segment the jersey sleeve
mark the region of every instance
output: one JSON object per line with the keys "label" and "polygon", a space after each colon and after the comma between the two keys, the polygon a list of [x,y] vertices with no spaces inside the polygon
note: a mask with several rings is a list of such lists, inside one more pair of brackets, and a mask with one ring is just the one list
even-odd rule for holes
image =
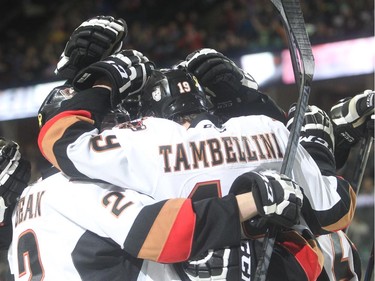
{"label": "jersey sleeve", "polygon": [[[102,237],[107,237],[112,239],[131,255],[137,258],[164,263],[174,263],[183,261],[200,254],[209,249],[240,244],[240,225],[237,201],[233,195],[229,195],[223,198],[214,198],[193,203],[191,199],[178,198],[156,202],[149,197],[135,192],[131,190],[123,191],[119,188],[110,190],[102,189],[92,186],[72,186],[70,191],[68,186],[64,192],[74,191],[76,195],[70,200],[69,207],[66,206],[66,200],[62,200],[65,195],[56,194],[54,200],[50,201],[52,206],[73,222],[90,231]],[[81,204],[84,197],[86,204]]]}
{"label": "jersey sleeve", "polygon": [[[100,122],[110,107],[109,96],[109,90],[102,88],[92,88],[81,92],[69,100],[64,101],[59,109],[50,116],[48,116],[46,124],[41,129],[38,138],[38,145],[40,150],[43,155],[50,163],[70,177],[79,178],[88,178],[83,174],[77,170],[74,164],[69,158],[67,154],[68,147],[75,143],[83,134],[87,143],[81,143],[81,147],[90,147],[89,139],[91,135],[97,135]],[[93,159],[85,158],[81,161],[87,162]]]}
{"label": "jersey sleeve", "polygon": [[301,167],[296,167],[293,169],[303,175],[296,180],[303,187],[305,198],[303,204],[302,212],[305,218],[314,234],[324,234],[344,229],[350,224],[354,214],[356,203],[356,195],[350,184],[343,178],[336,175],[333,170],[327,167],[327,162],[321,163],[313,158],[302,146],[297,157],[301,158]]}
{"label": "jersey sleeve", "polygon": [[[229,195],[223,199],[215,198],[208,200],[204,200],[192,203],[191,199],[173,199],[160,202],[151,206],[147,206],[140,212],[135,221],[124,244],[126,250],[139,258],[150,259],[158,262],[171,263],[184,261],[203,253],[209,249],[217,248],[221,248],[225,246],[238,246],[240,242],[240,227],[236,204],[234,196]],[[163,233],[162,229],[169,230]],[[136,241],[133,237],[139,237]]]}

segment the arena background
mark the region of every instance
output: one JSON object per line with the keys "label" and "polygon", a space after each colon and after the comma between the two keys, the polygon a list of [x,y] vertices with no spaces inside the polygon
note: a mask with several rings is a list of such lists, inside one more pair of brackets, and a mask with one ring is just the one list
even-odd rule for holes
{"label": "arena background", "polygon": [[[111,15],[124,18],[129,25],[129,34],[125,41],[125,47],[137,49],[145,54],[160,67],[172,65],[194,50],[204,47],[214,48],[228,56],[254,76],[259,83],[261,90],[271,96],[287,111],[291,103],[297,100],[297,89],[291,78],[291,70],[284,30],[271,1],[253,0],[241,0],[223,1],[215,0],[187,1],[149,0],[113,1],[109,0],[55,1],[28,0],[18,1],[4,0],[0,14],[0,135],[18,141],[24,156],[31,160],[33,167],[33,181],[40,177],[40,170],[49,165],[39,153],[36,142],[38,131],[36,116],[39,104],[52,87],[49,82],[61,83],[52,72],[70,34],[81,22],[95,15]],[[327,110],[339,99],[355,95],[366,89],[374,89],[375,42],[374,37],[374,2],[370,0],[353,1],[347,0],[305,0],[301,3],[316,62],[316,69],[309,102]],[[374,237],[374,152],[372,148],[359,193],[356,215],[347,233],[356,244],[361,255],[364,271],[367,265]],[[350,155],[348,165],[338,172],[352,181],[355,160],[359,150],[358,146]]]}

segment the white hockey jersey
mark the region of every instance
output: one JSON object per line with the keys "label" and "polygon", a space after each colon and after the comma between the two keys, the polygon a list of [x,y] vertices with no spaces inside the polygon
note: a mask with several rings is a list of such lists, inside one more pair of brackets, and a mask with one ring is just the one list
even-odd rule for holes
{"label": "white hockey jersey", "polygon": [[[192,128],[186,129],[172,121],[155,118],[148,118],[124,124],[120,127],[100,132],[96,127],[94,115],[90,109],[82,111],[82,102],[77,108],[73,101],[52,118],[41,130],[38,142],[40,150],[49,161],[71,177],[86,177],[108,181],[121,186],[126,186],[151,196],[157,200],[178,196],[183,197],[201,198],[227,194],[234,179],[239,175],[247,171],[273,169],[279,171],[285,151],[289,132],[282,123],[265,116],[251,116],[232,118],[222,126],[218,127],[208,119],[202,120]],[[349,186],[333,175],[323,177],[318,166],[307,152],[299,145],[297,152],[293,172],[293,178],[304,190],[306,198],[304,205],[310,228],[317,233],[325,233],[342,229],[350,223],[355,207],[355,194]],[[87,92],[86,99],[105,99],[97,88],[96,92]]]}
{"label": "white hockey jersey", "polygon": [[[24,189],[12,217],[13,237],[9,253],[10,268],[16,280],[72,281],[77,280],[91,281],[116,280],[137,281],[181,280],[171,264],[187,260],[192,255],[196,255],[212,247],[223,247],[227,245],[240,245],[240,226],[237,202],[234,196],[208,202],[193,202],[189,199],[173,199],[156,202],[148,196],[130,190],[103,183],[71,182],[60,172]],[[204,234],[207,240],[195,241],[194,236],[200,237]],[[223,221],[217,220],[218,214]]]}
{"label": "white hockey jersey", "polygon": [[[271,169],[279,171],[285,151],[289,132],[282,123],[265,116],[251,116],[232,118],[219,128],[207,119],[201,121],[195,127],[187,129],[173,121],[157,118],[146,118],[100,133],[96,128],[90,131],[76,130],[76,123],[89,122],[73,115],[65,116],[57,121],[40,135],[39,145],[46,158],[65,173],[73,177],[87,176],[92,179],[99,179],[120,186],[125,186],[160,200],[173,197],[191,197],[198,191],[207,188],[219,195],[228,194],[232,181],[241,174],[253,170],[262,170]],[[293,169],[293,178],[302,187],[312,209],[316,215],[317,227],[332,231],[344,228],[352,216],[354,208],[350,203],[354,196],[345,190],[343,195],[337,187],[337,179],[333,176],[322,176],[315,162],[302,146],[298,146]],[[332,210],[343,212],[334,217],[342,220],[333,221]]]}

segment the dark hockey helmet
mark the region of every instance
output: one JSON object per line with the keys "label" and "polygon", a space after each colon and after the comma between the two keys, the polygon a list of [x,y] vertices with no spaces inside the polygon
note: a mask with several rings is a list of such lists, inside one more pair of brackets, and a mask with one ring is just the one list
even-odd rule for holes
{"label": "dark hockey helmet", "polygon": [[65,85],[58,86],[52,89],[43,102],[38,111],[38,124],[40,129],[44,125],[48,116],[50,116],[52,112],[60,108],[61,102],[68,99],[72,98],[75,94],[76,93],[71,85],[67,84],[63,84]]}
{"label": "dark hockey helmet", "polygon": [[[64,85],[55,87],[51,91],[47,96],[39,109],[38,114],[38,122],[39,128],[42,128],[46,122],[49,116],[55,111],[60,108],[62,102],[71,98],[77,93],[70,84],[66,84]],[[113,127],[123,122],[129,121],[130,119],[129,113],[127,111],[123,106],[123,104],[119,104],[117,108],[110,110],[103,118],[100,123],[99,129],[104,130],[102,129]]]}
{"label": "dark hockey helmet", "polygon": [[162,69],[160,70],[153,70],[141,93],[140,104],[140,116],[153,116],[172,120],[178,117],[196,113],[207,112],[213,106],[207,98],[201,86],[195,76],[184,69]]}

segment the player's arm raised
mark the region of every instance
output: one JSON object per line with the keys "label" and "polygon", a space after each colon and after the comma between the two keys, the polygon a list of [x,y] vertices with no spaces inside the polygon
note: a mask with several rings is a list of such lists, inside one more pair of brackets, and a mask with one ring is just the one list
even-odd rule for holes
{"label": "player's arm raised", "polygon": [[65,48],[60,57],[55,70],[55,74],[64,79],[72,80],[79,71],[93,63],[101,60],[120,51],[123,45],[123,41],[127,34],[127,27],[126,22],[122,19],[116,19],[111,16],[105,16],[101,15],[89,19],[83,22],[80,26],[75,29],[66,44]]}
{"label": "player's arm raised", "polygon": [[[93,131],[93,134],[98,134],[98,128],[102,119],[108,111],[114,108],[124,99],[129,95],[134,94],[141,90],[154,67],[154,63],[141,53],[135,50],[123,50],[120,53],[110,56],[103,60],[95,63],[80,71],[74,79],[73,86],[76,91],[75,95],[71,98],[62,102],[59,109],[51,112],[50,116],[45,116],[45,125],[41,128],[38,139],[39,148],[46,159],[69,176],[83,176],[77,171],[67,155],[67,148],[85,133]],[[90,147],[90,140],[91,136],[87,136],[87,147]]]}
{"label": "player's arm raised", "polygon": [[205,89],[214,106],[215,114],[221,117],[225,120],[229,118],[246,115],[255,115],[260,114],[269,116],[284,123],[286,122],[286,114],[270,97],[259,91],[257,82],[251,75],[242,69],[233,61],[214,49],[208,48],[202,48],[188,55],[185,60],[175,67],[185,67],[196,76],[200,83]]}

